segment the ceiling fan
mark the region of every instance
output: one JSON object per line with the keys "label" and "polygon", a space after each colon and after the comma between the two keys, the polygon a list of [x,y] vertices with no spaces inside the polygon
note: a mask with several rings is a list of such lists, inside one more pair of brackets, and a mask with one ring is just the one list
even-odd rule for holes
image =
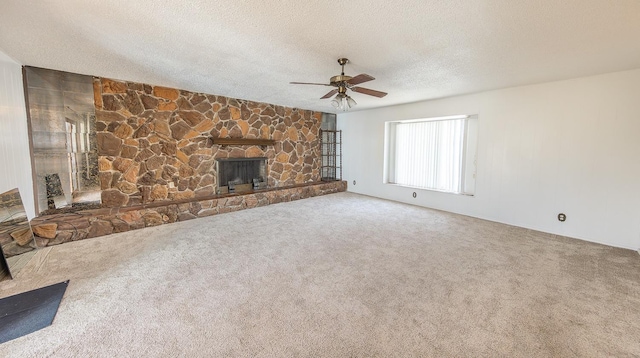
{"label": "ceiling fan", "polygon": [[357,87],[356,85],[376,79],[368,74],[362,74],[352,77],[344,74],[344,66],[350,61],[346,58],[339,58],[338,62],[342,67],[341,74],[330,78],[329,84],[320,83],[290,82],[292,84],[301,84],[314,85],[331,86],[336,88],[324,95],[321,99],[331,98],[334,94],[336,95],[331,102],[334,108],[346,111],[357,104],[347,93],[347,90],[381,98],[387,95],[387,93],[362,87]]}

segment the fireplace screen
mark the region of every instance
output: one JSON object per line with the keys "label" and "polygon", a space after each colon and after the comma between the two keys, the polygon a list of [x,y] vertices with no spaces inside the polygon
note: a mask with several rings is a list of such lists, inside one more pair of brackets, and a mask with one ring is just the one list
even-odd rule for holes
{"label": "fireplace screen", "polygon": [[232,158],[228,159],[220,159],[217,161],[218,171],[218,193],[244,192],[254,190],[266,188],[266,170],[267,158]]}

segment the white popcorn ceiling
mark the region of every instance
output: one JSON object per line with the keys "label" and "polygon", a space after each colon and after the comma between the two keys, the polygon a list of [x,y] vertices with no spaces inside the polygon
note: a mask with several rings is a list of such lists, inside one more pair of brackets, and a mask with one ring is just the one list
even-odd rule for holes
{"label": "white popcorn ceiling", "polygon": [[331,87],[291,85],[289,81],[326,82],[341,71],[336,58],[346,57],[351,60],[345,71],[348,76],[366,72],[377,79],[360,86],[388,92],[388,96],[381,99],[353,92],[358,110],[509,87],[631,69],[640,68],[640,0],[466,0],[344,1],[296,0],[268,1],[249,0],[185,1],[129,0],[3,0],[0,4],[0,49],[20,64],[146,83],[325,112],[335,112],[328,99],[319,100]]}

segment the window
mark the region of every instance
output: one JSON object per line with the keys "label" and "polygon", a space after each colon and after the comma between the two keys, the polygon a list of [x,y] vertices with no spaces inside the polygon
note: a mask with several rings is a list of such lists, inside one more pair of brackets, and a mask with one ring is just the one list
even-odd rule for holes
{"label": "window", "polygon": [[385,163],[385,183],[418,188],[471,195],[475,192],[475,164],[477,137],[477,116],[452,116],[446,117],[401,121],[386,122]]}

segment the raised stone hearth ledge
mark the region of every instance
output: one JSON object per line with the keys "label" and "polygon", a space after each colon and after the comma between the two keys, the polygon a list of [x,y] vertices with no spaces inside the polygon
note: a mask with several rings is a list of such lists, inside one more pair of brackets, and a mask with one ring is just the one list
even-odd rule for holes
{"label": "raised stone hearth ledge", "polygon": [[94,209],[70,213],[47,215],[35,218],[30,222],[36,234],[40,232],[47,233],[42,236],[35,236],[38,247],[48,246],[142,228],[177,222],[224,213],[302,199],[322,195],[346,191],[347,187],[346,181],[337,181],[333,182],[319,182],[282,187],[241,194],[212,195],[204,198],[167,201],[127,207]]}

